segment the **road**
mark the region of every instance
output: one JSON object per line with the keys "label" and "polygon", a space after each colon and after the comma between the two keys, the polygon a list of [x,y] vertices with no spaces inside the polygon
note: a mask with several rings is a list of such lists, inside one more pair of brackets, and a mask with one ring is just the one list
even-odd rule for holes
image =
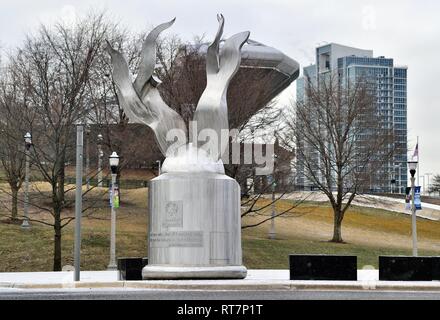
{"label": "road", "polygon": [[439,292],[416,291],[383,291],[373,290],[351,291],[319,291],[299,290],[291,291],[287,290],[271,291],[242,291],[235,290],[231,291],[187,290],[128,289],[120,290],[99,289],[89,290],[90,289],[49,290],[0,289],[0,300],[21,300],[25,299],[40,300],[108,300],[112,300],[116,299],[121,300],[422,300],[426,299],[435,300],[440,300],[440,296]]}

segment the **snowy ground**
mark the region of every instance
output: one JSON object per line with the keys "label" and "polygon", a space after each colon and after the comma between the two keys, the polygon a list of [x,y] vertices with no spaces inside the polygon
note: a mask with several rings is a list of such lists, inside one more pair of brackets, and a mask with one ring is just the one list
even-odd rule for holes
{"label": "snowy ground", "polygon": [[[399,199],[381,196],[371,195],[358,195],[353,202],[353,205],[382,209],[407,214],[411,214],[411,212],[405,208],[405,203],[403,199]],[[307,199],[307,201],[328,202],[328,199],[325,194],[317,191],[313,192],[297,192],[283,196],[285,198],[294,200]],[[423,202],[422,203],[422,210],[417,212],[417,216],[431,220],[440,220],[440,206]],[[270,194],[266,197],[272,196]]]}
{"label": "snowy ground", "polygon": [[[4,287],[22,284],[35,285],[48,284],[66,284],[73,283],[74,276],[72,272],[20,272],[18,273],[0,273],[0,287]],[[259,270],[251,269],[245,279],[241,280],[198,280],[152,281],[155,283],[161,282],[165,283],[178,282],[181,284],[185,282],[192,283],[207,283],[211,284],[216,283],[244,284],[251,283],[262,283],[266,284],[273,283],[279,283],[285,281],[289,281],[289,270],[269,270],[263,269]],[[91,282],[100,283],[109,283],[118,281],[118,271],[81,271],[81,281],[91,283]],[[358,270],[358,281],[378,281],[378,270]]]}

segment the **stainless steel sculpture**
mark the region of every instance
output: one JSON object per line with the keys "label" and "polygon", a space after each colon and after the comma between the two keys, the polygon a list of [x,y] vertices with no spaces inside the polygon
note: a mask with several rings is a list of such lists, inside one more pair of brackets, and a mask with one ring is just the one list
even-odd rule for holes
{"label": "stainless steel sculpture", "polygon": [[[154,28],[146,38],[143,44],[140,66],[135,81],[131,83],[128,65],[122,54],[116,50],[108,43],[107,49],[111,57],[113,68],[113,78],[116,85],[118,97],[124,111],[131,123],[139,123],[148,125],[154,132],[161,151],[167,158],[163,165],[162,172],[167,172],[206,171],[224,173],[223,165],[219,161],[226,146],[219,143],[217,152],[204,152],[208,144],[201,145],[199,149],[196,141],[191,140],[194,135],[189,134],[190,140],[187,144],[187,129],[181,117],[163,101],[156,86],[157,82],[152,78],[156,59],[156,40],[160,33],[171,26],[175,19]],[[239,68],[241,59],[240,49],[249,37],[249,32],[238,33],[226,40],[220,52],[220,40],[223,33],[224,19],[222,15],[218,15],[219,27],[215,39],[208,49],[206,59],[207,85],[198,103],[194,116],[194,120],[197,124],[197,137],[205,129],[213,130],[220,138],[221,130],[229,130],[226,98],[227,90],[229,83]],[[182,134],[177,144],[167,134],[173,134],[179,129]],[[194,162],[188,163],[188,160],[194,161],[194,155],[200,155],[203,159],[196,160],[203,168],[193,167]],[[182,162],[185,158],[188,166],[182,167]],[[173,159],[178,154],[179,159]],[[175,152],[180,148],[179,152]]]}
{"label": "stainless steel sculpture", "polygon": [[[141,61],[135,82],[131,83],[128,65],[122,54],[108,45],[107,50],[111,57],[113,68],[113,78],[116,85],[119,101],[130,122],[146,124],[153,130],[161,151],[166,157],[162,167],[162,174],[151,181],[149,191],[149,265],[143,269],[143,279],[202,278],[245,278],[247,270],[242,264],[240,206],[240,188],[237,182],[224,174],[224,169],[221,157],[228,144],[219,143],[214,146],[207,142],[199,145],[198,137],[210,133],[219,140],[228,128],[227,90],[230,82],[240,67],[242,47],[249,38],[249,32],[237,33],[220,44],[224,26],[224,19],[222,15],[217,15],[219,26],[214,40],[206,49],[206,63],[207,85],[198,103],[194,116],[195,132],[189,132],[182,118],[162,100],[157,87],[158,83],[153,76],[156,57],[156,40],[160,33],[172,25],[175,19],[156,27],[146,38],[143,44]],[[292,72],[297,72],[300,66],[294,65]]]}
{"label": "stainless steel sculpture", "polygon": [[157,26],[146,38],[143,44],[140,64],[137,76],[133,84],[131,78],[127,62],[121,53],[111,47],[110,43],[107,43],[107,50],[111,57],[113,68],[113,79],[115,83],[120,104],[131,123],[139,123],[148,125],[155,133],[156,139],[163,154],[171,153],[172,141],[166,141],[166,136],[169,131],[177,128],[186,131],[186,126],[179,114],[165,104],[160,95],[155,83],[152,78],[156,61],[156,41],[160,33],[171,26],[175,22],[175,18],[169,22]]}

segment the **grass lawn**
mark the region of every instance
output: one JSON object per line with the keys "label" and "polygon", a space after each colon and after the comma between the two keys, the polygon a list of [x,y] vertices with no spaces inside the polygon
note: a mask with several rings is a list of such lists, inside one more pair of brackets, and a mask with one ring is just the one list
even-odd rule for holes
{"label": "grass lawn", "polygon": [[[405,249],[398,249],[382,247],[374,247],[352,244],[336,244],[323,241],[322,242],[316,241],[296,239],[275,240],[271,240],[263,238],[244,237],[243,242],[244,262],[247,268],[266,269],[284,269],[288,268],[288,254],[326,254],[349,255],[354,255],[358,257],[358,268],[361,269],[367,266],[372,266],[378,269],[378,255],[411,255],[411,250]],[[439,255],[439,251],[431,251],[423,250],[419,255]]]}
{"label": "grass lawn", "polygon": [[[383,210],[354,207],[348,211],[343,224],[343,236],[346,243],[342,244],[328,243],[332,230],[332,212],[326,204],[306,203],[292,213],[276,220],[277,241],[267,239],[269,222],[261,226],[243,230],[242,238],[244,265],[249,268],[288,268],[288,255],[294,253],[317,253],[358,255],[358,269],[368,265],[377,267],[378,255],[411,255],[410,217],[400,214]],[[22,230],[19,225],[0,223],[0,272],[35,271],[50,271],[52,267],[53,243],[53,231],[50,227],[34,224],[31,230]],[[117,256],[147,256],[147,189],[124,190],[124,199],[118,212],[117,231]],[[109,252],[110,210],[104,200],[103,207],[97,210],[93,216],[82,220],[82,257],[81,264],[83,270],[104,270],[109,262]],[[440,222],[418,219],[420,255],[440,255]],[[74,221],[63,230],[63,265],[73,265],[73,253]],[[267,211],[257,215],[246,218],[242,224],[253,223],[265,218],[271,212]],[[277,206],[277,210],[283,210],[292,204],[288,201],[280,201]]]}

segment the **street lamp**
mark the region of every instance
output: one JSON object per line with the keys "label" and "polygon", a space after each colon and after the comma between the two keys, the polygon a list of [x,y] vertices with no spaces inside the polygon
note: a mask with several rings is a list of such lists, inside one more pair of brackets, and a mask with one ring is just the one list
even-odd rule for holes
{"label": "street lamp", "polygon": [[28,132],[24,135],[25,149],[25,182],[24,203],[24,219],[21,226],[22,228],[26,229],[30,228],[29,219],[29,152],[32,145],[32,138],[31,134]]}
{"label": "street lamp", "polygon": [[412,219],[412,229],[413,251],[413,256],[417,256],[418,255],[417,244],[417,231],[416,218],[415,197],[415,175],[417,167],[418,162],[416,161],[408,161],[408,165],[411,176],[411,195],[412,201],[411,205]]}
{"label": "street lamp", "polygon": [[74,275],[74,281],[80,281],[81,240],[81,229],[82,207],[82,195],[83,173],[83,138],[84,128],[80,121],[76,125],[76,176],[75,199],[75,229],[74,252],[74,266],[75,270]]}
{"label": "street lamp", "polygon": [[116,211],[115,202],[116,180],[119,163],[119,157],[115,151],[110,155],[109,160],[111,171],[111,177],[112,181],[111,186],[111,191],[110,195],[111,199],[111,229],[110,252],[110,259],[108,267],[108,270],[117,270],[116,259],[116,249],[115,245],[116,235]]}
{"label": "street lamp", "polygon": [[98,156],[98,187],[102,187],[103,186],[102,181],[103,177],[102,166],[102,161],[103,155],[102,146],[103,138],[102,134],[98,134],[97,138]]}

